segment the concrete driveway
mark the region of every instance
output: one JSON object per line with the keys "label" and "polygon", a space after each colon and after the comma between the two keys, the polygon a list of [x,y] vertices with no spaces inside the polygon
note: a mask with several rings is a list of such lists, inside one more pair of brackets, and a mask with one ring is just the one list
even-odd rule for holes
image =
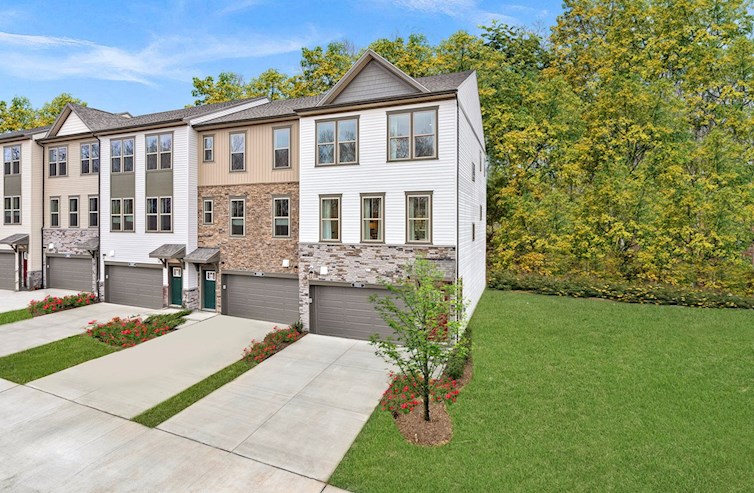
{"label": "concrete driveway", "polygon": [[389,368],[366,342],[310,334],[160,425],[160,429],[320,481],[327,481],[357,436],[387,387]]}
{"label": "concrete driveway", "polygon": [[77,291],[50,288],[31,291],[20,291],[0,290],[0,313],[25,308],[26,308],[31,300],[40,300],[49,295],[59,297],[78,294]]}
{"label": "concrete driveway", "polygon": [[161,311],[107,303],[97,303],[92,305],[85,306],[9,324],[0,325],[0,356],[7,355],[85,332],[84,331],[91,320],[106,321],[114,317],[144,316]]}
{"label": "concrete driveway", "polygon": [[31,387],[125,418],[131,418],[180,392],[241,358],[243,349],[253,339],[261,340],[276,324],[219,315],[191,325],[134,347],[98,358],[29,383]]}
{"label": "concrete driveway", "polygon": [[324,491],[325,484],[280,469],[155,429],[149,429],[133,422],[24,386],[18,386],[0,380],[0,491],[115,492],[239,492],[243,491],[288,493],[293,492],[312,493]]}

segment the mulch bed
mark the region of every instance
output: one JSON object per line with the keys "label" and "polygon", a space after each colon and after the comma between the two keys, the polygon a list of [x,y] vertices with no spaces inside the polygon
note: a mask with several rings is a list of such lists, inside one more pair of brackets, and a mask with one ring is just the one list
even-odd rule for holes
{"label": "mulch bed", "polygon": [[[430,407],[430,422],[425,421],[423,417],[423,405],[419,405],[411,412],[407,414],[394,413],[394,418],[399,431],[408,442],[422,446],[443,446],[451,441],[453,430],[452,421],[443,402],[431,402]],[[459,390],[471,381],[473,374],[471,357],[465,365],[462,377],[457,380]]]}

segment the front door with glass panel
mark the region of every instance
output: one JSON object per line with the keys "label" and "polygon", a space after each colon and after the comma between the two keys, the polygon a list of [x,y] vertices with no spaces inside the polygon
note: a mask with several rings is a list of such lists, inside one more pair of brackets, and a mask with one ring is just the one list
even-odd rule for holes
{"label": "front door with glass panel", "polygon": [[170,304],[178,306],[182,305],[182,267],[171,267],[170,270],[171,274],[170,283]]}
{"label": "front door with glass panel", "polygon": [[216,307],[216,271],[212,270],[204,270],[202,293],[203,303],[203,309],[214,310]]}

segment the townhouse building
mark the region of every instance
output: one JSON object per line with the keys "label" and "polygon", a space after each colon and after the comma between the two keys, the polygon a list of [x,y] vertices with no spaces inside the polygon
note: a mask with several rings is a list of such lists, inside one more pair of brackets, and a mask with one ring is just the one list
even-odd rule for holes
{"label": "townhouse building", "polygon": [[44,127],[0,135],[0,147],[2,151],[3,167],[0,191],[2,195],[3,217],[0,227],[0,289],[13,290],[36,289],[42,287],[43,282],[41,248],[41,237],[42,213],[41,209],[43,182],[42,171],[42,149],[36,142],[46,134],[48,128]]}

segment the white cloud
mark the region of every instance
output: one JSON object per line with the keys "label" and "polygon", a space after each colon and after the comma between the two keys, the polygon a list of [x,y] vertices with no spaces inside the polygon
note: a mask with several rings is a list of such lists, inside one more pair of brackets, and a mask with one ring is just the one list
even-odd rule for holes
{"label": "white cloud", "polygon": [[232,1],[225,7],[219,10],[218,13],[220,15],[225,15],[245,10],[258,5],[263,2],[260,0],[240,0],[238,1]]}
{"label": "white cloud", "polygon": [[505,4],[501,6],[499,12],[488,11],[481,7],[479,0],[392,0],[393,4],[401,8],[431,14],[440,14],[465,20],[476,25],[488,25],[494,20],[509,24],[521,24],[520,18],[510,14],[521,13],[544,12],[524,5],[512,4]]}
{"label": "white cloud", "polygon": [[132,50],[100,44],[84,39],[0,32],[0,71],[22,79],[51,80],[75,77],[93,79],[128,81],[151,85],[162,79],[188,80],[199,72],[197,66],[203,63],[222,60],[254,58],[292,52],[319,40],[313,28],[306,32],[283,39],[276,39],[266,36],[245,36],[241,38],[220,37],[208,35],[161,37],[155,38],[143,48]]}
{"label": "white cloud", "polygon": [[461,16],[470,9],[477,9],[477,0],[395,0],[394,3],[401,7],[427,13],[439,13],[451,16]]}

